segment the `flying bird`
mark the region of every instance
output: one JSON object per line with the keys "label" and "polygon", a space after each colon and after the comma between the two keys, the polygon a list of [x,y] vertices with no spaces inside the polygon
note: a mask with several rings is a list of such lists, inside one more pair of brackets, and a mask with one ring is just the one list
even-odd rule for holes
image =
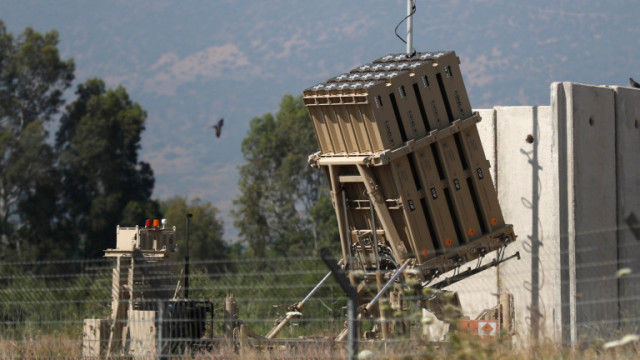
{"label": "flying bird", "polygon": [[215,130],[215,134],[217,138],[219,138],[221,133],[222,125],[223,127],[224,119],[222,118],[220,119],[219,119],[217,123],[212,126]]}
{"label": "flying bird", "polygon": [[640,88],[640,84],[635,81],[631,78],[629,78],[630,82],[630,86],[636,88]]}

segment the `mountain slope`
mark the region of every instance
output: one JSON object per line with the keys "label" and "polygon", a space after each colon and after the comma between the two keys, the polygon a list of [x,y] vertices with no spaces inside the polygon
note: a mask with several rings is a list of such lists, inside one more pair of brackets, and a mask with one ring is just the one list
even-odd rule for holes
{"label": "mountain slope", "polygon": [[[42,32],[55,28],[59,31],[63,56],[76,59],[78,83],[96,75],[106,80],[109,86],[125,85],[132,98],[148,110],[147,130],[144,134],[142,156],[153,165],[157,181],[154,195],[161,198],[177,195],[201,198],[212,202],[226,215],[237,192],[237,165],[241,162],[240,145],[252,117],[276,110],[283,93],[301,94],[302,90],[335,75],[389,53],[404,52],[404,46],[392,31],[405,14],[405,1],[257,1],[197,1],[181,2],[148,0],[99,2],[34,0],[0,3],[0,17],[16,36],[28,25]],[[593,84],[627,85],[629,75],[640,78],[640,26],[635,18],[640,12],[640,2],[586,0],[579,2],[545,0],[530,4],[501,0],[430,2],[418,0],[414,26],[415,47],[420,51],[454,49],[461,58],[461,67],[474,109],[499,105],[537,105],[549,103],[549,86],[552,81],[571,81]],[[216,139],[210,126],[221,116],[226,120],[222,136]],[[226,216],[226,238],[236,236],[230,219]]]}

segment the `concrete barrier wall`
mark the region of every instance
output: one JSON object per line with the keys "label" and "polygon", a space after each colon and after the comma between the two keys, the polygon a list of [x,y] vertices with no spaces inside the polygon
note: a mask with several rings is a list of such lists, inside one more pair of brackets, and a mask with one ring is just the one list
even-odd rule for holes
{"label": "concrete barrier wall", "polygon": [[491,166],[490,170],[494,186],[497,180],[496,176],[497,166],[496,139],[496,109],[482,109],[480,110],[476,110],[482,119],[477,125],[478,132],[482,142],[485,155]]}
{"label": "concrete barrier wall", "polygon": [[[488,110],[478,110],[483,119],[478,128],[487,156],[492,164],[492,173],[506,221],[513,224],[519,240],[507,249],[507,256],[518,251],[523,256],[520,261],[513,260],[500,266],[498,270],[473,277],[474,284],[484,284],[487,289],[474,293],[475,285],[460,286],[462,304],[485,304],[488,300],[486,293],[494,294],[507,291],[514,295],[516,341],[523,344],[549,342],[574,344],[585,341],[618,337],[625,326],[629,329],[638,323],[640,292],[640,245],[623,221],[633,211],[640,217],[640,169],[638,165],[640,154],[640,90],[616,87],[612,88],[571,83],[553,83],[551,87],[551,106],[498,107]],[[631,269],[631,274],[619,280],[615,274],[622,266]]]}
{"label": "concrete barrier wall", "polygon": [[518,261],[510,261],[500,266],[499,273],[500,291],[506,291],[514,294],[515,316],[515,326],[518,342],[527,343],[532,336],[534,341],[538,341],[540,337],[557,340],[559,329],[554,327],[554,318],[560,315],[559,299],[555,290],[560,282],[559,275],[560,266],[558,237],[559,229],[557,205],[558,201],[557,152],[552,151],[557,134],[553,129],[550,107],[497,107],[498,181],[499,185],[498,194],[504,213],[513,224],[518,238],[516,244],[508,249],[507,256],[519,250],[522,259]]}
{"label": "concrete barrier wall", "polygon": [[[552,99],[555,95],[558,99],[552,105],[552,112],[560,130],[559,145],[560,168],[559,177],[567,180],[560,182],[560,197],[561,241],[566,236],[568,249],[569,283],[569,297],[562,302],[569,301],[569,322],[565,321],[564,326],[569,326],[571,343],[591,339],[602,334],[612,334],[617,327],[617,281],[615,275],[617,270],[616,207],[615,99],[614,91],[608,88],[568,83],[557,83],[552,88]],[[566,105],[559,105],[564,101]]]}
{"label": "concrete barrier wall", "polygon": [[617,200],[619,268],[631,269],[631,273],[620,278],[619,283],[620,327],[622,331],[637,331],[640,327],[640,238],[635,237],[626,221],[633,213],[640,223],[640,90],[622,87],[611,87],[615,91],[616,105],[616,128]]}

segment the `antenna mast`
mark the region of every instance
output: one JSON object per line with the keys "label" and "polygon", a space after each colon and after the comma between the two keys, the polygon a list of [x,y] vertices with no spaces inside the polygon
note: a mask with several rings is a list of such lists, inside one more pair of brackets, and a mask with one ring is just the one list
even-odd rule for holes
{"label": "antenna mast", "polygon": [[407,0],[407,34],[406,49],[406,53],[407,57],[412,57],[414,52],[413,47],[413,41],[412,37],[413,27],[413,22],[412,20],[415,7],[415,0]]}

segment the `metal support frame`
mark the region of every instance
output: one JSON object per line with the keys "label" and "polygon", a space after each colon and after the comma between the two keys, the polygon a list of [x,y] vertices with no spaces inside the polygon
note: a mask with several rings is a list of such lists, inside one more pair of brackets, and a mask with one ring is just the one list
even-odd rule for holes
{"label": "metal support frame", "polygon": [[[405,261],[401,266],[401,267],[396,270],[394,274],[387,282],[377,294],[361,310],[358,315],[358,319],[362,318],[362,314],[370,313],[373,308],[391,285],[406,269],[412,261]],[[347,335],[347,331],[344,330],[336,337],[336,341],[343,341]],[[349,328],[345,330],[352,331]]]}
{"label": "metal support frame", "polygon": [[428,287],[438,289],[446,287],[463,280],[478,273],[512,259],[516,258],[520,261],[520,253],[516,251],[516,253],[506,258],[500,259],[497,258],[486,264],[481,266],[474,269],[468,269],[468,270],[450,277]]}
{"label": "metal support frame", "polygon": [[375,206],[375,210],[378,214],[385,234],[385,238],[391,247],[398,261],[405,260],[409,255],[403,243],[401,242],[400,237],[390,215],[381,190],[375,181],[372,171],[367,167],[361,165],[357,165],[358,171],[364,180],[364,184],[367,190],[371,203]]}
{"label": "metal support frame", "polygon": [[378,247],[377,233],[376,229],[375,220],[375,210],[374,205],[372,200],[370,199],[371,222],[371,231],[373,239],[373,244],[375,257],[376,267],[377,271],[380,271],[380,257]]}
{"label": "metal support frame", "polygon": [[303,300],[296,304],[292,306],[292,311],[289,312],[284,319],[275,326],[266,336],[267,339],[272,339],[288,324],[290,320],[300,315],[300,311],[301,312],[305,304],[331,276],[332,272],[330,270],[323,278],[307,295]]}
{"label": "metal support frame", "polygon": [[410,261],[406,261],[402,265],[387,282],[371,301],[366,305],[365,309],[366,311],[370,311],[371,309],[377,302],[380,298],[397,278],[401,275],[410,263]]}

